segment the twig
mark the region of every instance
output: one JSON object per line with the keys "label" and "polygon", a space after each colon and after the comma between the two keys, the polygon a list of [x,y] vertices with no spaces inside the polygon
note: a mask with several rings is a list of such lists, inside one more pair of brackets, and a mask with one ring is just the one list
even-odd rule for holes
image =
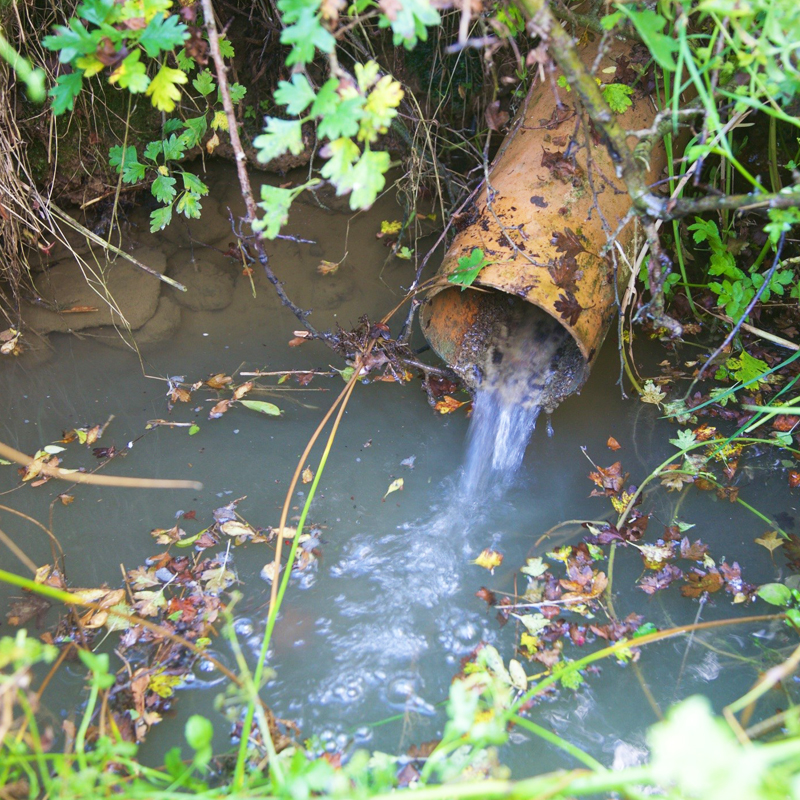
{"label": "twig", "polygon": [[[183,489],[202,490],[203,486],[201,482],[185,480],[154,479],[96,475],[67,470],[40,463],[40,470],[41,474],[75,483],[136,488]],[[30,466],[36,460],[0,442],[0,455],[26,467]]]}
{"label": "twig", "polygon": [[[234,155],[241,192],[245,205],[247,214],[246,221],[251,223],[259,217],[247,168],[247,157],[242,146],[238,130],[238,123],[230,94],[227,78],[227,69],[220,51],[218,34],[211,0],[201,0],[210,49],[216,70],[218,84],[228,124],[228,130]],[[269,265],[269,260],[260,237],[255,235],[252,242],[267,278],[274,287],[283,305],[289,308],[314,338],[326,341],[330,340],[331,334],[318,332],[307,319],[308,312],[304,311],[295,305],[286,294],[280,282]]]}

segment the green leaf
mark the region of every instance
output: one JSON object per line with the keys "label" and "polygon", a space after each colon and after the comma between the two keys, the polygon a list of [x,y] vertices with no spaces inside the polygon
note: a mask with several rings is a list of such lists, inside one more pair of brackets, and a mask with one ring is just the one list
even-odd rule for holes
{"label": "green leaf", "polygon": [[607,85],[603,89],[603,96],[612,111],[619,114],[623,113],[632,106],[632,102],[630,98],[634,92],[633,88],[623,84],[616,83]]}
{"label": "green leaf", "polygon": [[288,114],[299,116],[315,99],[315,94],[306,77],[298,72],[292,76],[291,82],[280,81],[277,89],[274,93],[274,99],[276,103],[286,106]]}
{"label": "green leaf", "polygon": [[366,100],[360,95],[339,101],[334,112],[328,112],[320,121],[318,127],[318,134],[320,138],[336,139],[343,137],[354,137],[358,133],[360,120],[363,116],[364,112],[363,108]]}
{"label": "green leaf", "polygon": [[154,197],[161,203],[171,203],[176,195],[176,191],[174,187],[176,182],[175,178],[168,175],[163,175],[159,174],[156,178],[151,186],[151,191]]}
{"label": "green leaf", "polygon": [[288,220],[289,210],[296,193],[289,189],[283,189],[267,185],[262,185],[261,190],[262,201],[258,205],[265,212],[265,216],[253,223],[253,228],[261,233],[267,239],[274,239]]}
{"label": "green leaf", "polygon": [[187,742],[193,750],[198,751],[209,746],[213,737],[213,726],[209,720],[199,715],[193,715],[186,721],[185,732],[185,736]]}
{"label": "green leaf", "polygon": [[150,142],[146,145],[143,154],[144,158],[154,162],[157,162],[159,158],[164,154],[164,150],[165,140],[158,140]]}
{"label": "green leaf", "polygon": [[247,408],[269,416],[280,416],[282,412],[278,407],[271,403],[265,401],[247,400],[239,400],[240,403]]}
{"label": "green leaf", "polygon": [[139,42],[149,57],[156,58],[164,51],[170,51],[185,41],[189,35],[187,26],[181,22],[176,15],[171,15],[165,18],[162,14],[156,13],[140,36]]}
{"label": "green leaf", "polygon": [[204,183],[195,175],[189,172],[183,171],[182,173],[184,188],[189,191],[201,196],[204,196],[208,194],[209,190],[208,186]]}
{"label": "green leaf", "polygon": [[137,49],[129,54],[122,62],[111,74],[108,79],[111,84],[117,83],[121,88],[129,90],[132,93],[140,93],[145,92],[150,83],[150,79],[147,75],[145,65],[140,62],[141,51]]}
{"label": "green leaf", "polygon": [[220,53],[224,58],[233,58],[235,55],[235,51],[233,46],[231,42],[223,35],[221,35],[218,40]]}
{"label": "green leaf", "polygon": [[172,217],[172,205],[152,210],[150,217],[151,222],[150,231],[152,234],[164,229],[171,221]]}
{"label": "green leaf", "polygon": [[115,0],[87,0],[76,7],[76,15],[87,21],[96,25],[100,25],[107,21],[109,16],[114,9],[115,5]]}
{"label": "green leaf", "polygon": [[188,78],[185,72],[162,65],[159,71],[151,81],[146,91],[147,95],[151,97],[152,105],[161,111],[171,112],[175,109],[176,103],[182,95],[178,86],[187,83]]}
{"label": "green leaf", "polygon": [[[352,164],[360,157],[360,151],[357,145],[350,138],[342,137],[329,142],[323,149],[322,155],[328,159],[321,169],[322,177],[328,179],[336,186],[346,183],[346,178],[352,169]],[[336,194],[346,193],[342,191]]]}
{"label": "green leaf", "polygon": [[302,128],[301,122],[297,120],[286,120],[269,117],[266,119],[265,132],[254,139],[253,144],[257,151],[257,158],[259,162],[266,163],[288,151],[296,156],[303,151]]}
{"label": "green leaf", "polygon": [[458,259],[458,265],[456,269],[448,275],[448,281],[455,284],[462,286],[462,290],[472,285],[482,270],[491,263],[485,259],[483,250],[479,248],[474,248],[471,252],[469,256],[463,256]]}
{"label": "green leaf", "polygon": [[52,107],[54,115],[58,116],[66,111],[71,111],[74,107],[74,100],[80,92],[82,87],[82,74],[79,70],[70,74],[63,74],[58,77],[55,84],[47,94],[53,99]]}
{"label": "green leaf", "polygon": [[539,613],[533,614],[517,615],[512,612],[512,616],[514,616],[521,621],[529,633],[534,636],[538,635],[542,631],[549,625],[549,620],[543,615]]}
{"label": "green leaf", "polygon": [[384,151],[377,151],[365,150],[361,157],[343,181],[337,187],[337,194],[351,192],[350,201],[350,206],[352,210],[367,209],[373,204],[385,185],[385,174],[390,165],[390,154]]}
{"label": "green leaf", "polygon": [[792,597],[792,592],[786,585],[779,583],[770,583],[759,586],[756,595],[771,605],[780,606],[787,606],[791,603]]}
{"label": "green leaf", "polygon": [[669,442],[679,449],[682,450],[687,450],[696,443],[696,435],[691,429],[677,431],[679,432],[676,439],[670,439]]}
{"label": "green leaf", "polygon": [[72,18],[69,22],[69,27],[61,26],[54,26],[57,35],[44,37],[42,43],[45,48],[58,52],[60,63],[71,63],[77,56],[95,54],[101,35],[90,33],[78,19]]}
{"label": "green leaf", "polygon": [[207,121],[205,116],[191,118],[184,121],[183,124],[186,129],[180,138],[189,149],[199,145],[207,131]]}
{"label": "green leaf", "polygon": [[238,83],[232,83],[229,87],[230,96],[233,104],[238,104],[246,96],[247,88]]}
{"label": "green leaf", "polygon": [[136,148],[132,145],[127,147],[124,151],[122,146],[117,145],[110,148],[109,153],[109,165],[116,168],[117,173],[122,172],[122,179],[124,183],[134,184],[140,180],[144,179],[146,170],[145,166],[139,163]]}
{"label": "green leaf", "polygon": [[410,51],[416,44],[418,39],[425,41],[427,37],[426,26],[434,26],[439,24],[441,19],[437,10],[433,8],[428,0],[403,0],[398,9],[394,7],[391,17],[383,12],[379,20],[379,28],[391,27],[393,34],[393,42],[395,46],[402,44]]}
{"label": "green leaf", "polygon": [[187,55],[185,48],[181,48],[176,55],[176,60],[179,68],[185,72],[188,73],[195,69],[196,65],[195,60]]}
{"label": "green leaf", "polygon": [[649,8],[633,7],[621,4],[616,7],[629,18],[638,32],[653,57],[662,68],[669,71],[676,71],[676,65],[673,55],[679,48],[678,41],[662,32],[667,21],[664,17]]}
{"label": "green leaf", "polygon": [[340,82],[334,78],[329,78],[322,86],[319,90],[315,98],[310,111],[311,115],[317,117],[324,117],[335,112],[340,100],[337,90]]}
{"label": "green leaf", "polygon": [[165,120],[162,129],[162,134],[167,135],[173,133],[181,129],[184,123],[180,118],[173,117]]}
{"label": "green leaf", "polygon": [[769,369],[767,363],[750,355],[744,349],[738,357],[728,359],[725,364],[728,369],[736,380],[742,383],[756,382],[759,385],[767,381],[762,380],[764,375]]}
{"label": "green leaf", "polygon": [[196,424],[192,424],[189,429],[188,432],[189,435],[192,436],[196,435],[200,430],[200,426]]}
{"label": "green leaf", "polygon": [[201,215],[201,205],[199,196],[191,192],[184,192],[179,199],[176,205],[176,211],[183,214],[188,218],[198,219]]}
{"label": "green leaf", "polygon": [[182,158],[185,152],[186,145],[183,139],[183,135],[179,136],[173,133],[169,138],[160,142],[165,160],[178,160]]}
{"label": "green leaf", "polygon": [[278,8],[282,12],[284,27],[280,39],[282,44],[290,45],[292,49],[286,60],[286,65],[291,66],[298,63],[303,64],[312,62],[317,48],[325,53],[332,53],[337,42],[332,34],[323,26],[319,10],[322,0],[278,0]]}
{"label": "green leaf", "polygon": [[204,96],[211,94],[216,89],[216,85],[210,71],[207,69],[199,73],[192,81],[192,85],[198,92]]}

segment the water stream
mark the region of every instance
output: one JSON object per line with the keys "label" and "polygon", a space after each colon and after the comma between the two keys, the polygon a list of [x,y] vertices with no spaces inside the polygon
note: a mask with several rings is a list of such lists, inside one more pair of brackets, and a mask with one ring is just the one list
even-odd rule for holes
{"label": "water stream", "polygon": [[[533,349],[519,349],[511,335],[489,365],[471,422],[462,414],[435,416],[419,388],[380,383],[356,388],[310,513],[322,557],[308,569],[293,576],[267,661],[276,672],[264,690],[266,702],[329,750],[361,744],[395,753],[440,735],[448,687],[462,660],[481,642],[494,643],[508,659],[519,634],[474,594],[483,586],[498,592],[515,592],[524,560],[586,533],[572,524],[540,537],[564,520],[596,519],[608,513],[608,502],[591,497],[583,446],[599,464],[622,460],[633,481],[640,480],[673,450],[667,441],[674,432],[654,407],[619,399],[615,346],[609,342],[581,396],[568,399],[554,415],[554,437],[535,425],[538,409],[534,386],[545,385],[560,347],[551,332],[540,341],[523,330]],[[79,487],[71,506],[51,505],[63,486],[20,487],[14,468],[0,466],[0,502],[49,524],[66,552],[72,586],[120,585],[120,568],[132,569],[159,550],[149,531],[169,527],[187,510],[197,517],[180,523],[193,534],[209,523],[213,509],[240,497],[239,512],[256,527],[276,526],[289,477],[311,432],[342,385],[338,377],[270,397],[285,413],[277,420],[237,407],[218,420],[208,421],[209,397],[166,410],[167,376],[184,375],[195,381],[221,371],[327,368],[333,358],[321,344],[286,347],[297,325],[258,272],[252,283],[218,253],[198,245],[199,229],[149,236],[144,212],[133,217],[125,236],[187,262],[193,253],[218,262],[234,276],[230,305],[222,311],[182,311],[179,327],[169,340],[142,354],[112,348],[93,337],[52,336],[49,361],[0,359],[0,440],[29,453],[60,438],[63,429],[100,423],[115,414],[102,445],[137,443],[108,470],[116,474],[199,479],[203,492],[128,492]],[[375,235],[382,220],[398,216],[391,198],[383,197],[370,215],[349,216],[309,204],[292,211],[290,231],[317,243],[276,242],[269,247],[272,264],[297,304],[312,309],[315,325],[353,327],[364,312],[375,319],[397,303],[413,274],[413,265],[393,259]],[[606,663],[580,691],[550,696],[537,708],[537,720],[609,763],[643,750],[642,732],[656,714],[632,669]],[[751,685],[755,674],[747,659],[782,643],[780,631],[759,626],[734,631],[735,641],[719,633],[661,644],[645,652],[638,668],[660,704],[701,689],[720,706]],[[752,541],[765,532],[764,524],[740,505],[717,501],[707,493],[648,495],[656,529],[676,517],[696,525],[693,532],[711,545],[713,556],[747,564],[747,579],[755,584],[775,579],[779,567]],[[632,586],[642,570],[639,554],[630,549],[618,553],[613,575],[617,615],[638,611],[659,626],[695,621],[699,606],[673,590],[649,598]],[[270,587],[258,576],[273,552],[264,544],[245,544],[231,553],[244,597],[236,610],[236,630],[252,662],[259,651]],[[228,727],[213,706],[220,676],[199,666],[194,681],[179,693],[175,717],[152,729],[144,750],[157,762],[191,713],[203,713],[217,721],[216,748],[228,746]],[[232,168],[216,164],[208,177],[220,220],[204,217],[204,228],[218,230],[213,244],[225,249],[227,208],[242,213]],[[753,469],[742,486],[743,496],[792,520],[797,514],[781,480]],[[84,686],[81,669],[60,669],[43,700],[57,727]],[[34,526],[0,509],[0,525],[38,565],[50,560],[49,541]],[[539,744],[503,754],[519,775],[573,763],[549,746]],[[721,593],[699,611],[702,619],[724,618],[738,613]],[[182,429],[156,428],[141,438],[148,420],[164,417],[201,426],[196,437]],[[471,562],[487,547],[506,556],[494,575]],[[71,448],[68,466],[96,466],[90,449]],[[336,261],[351,252],[335,275],[319,276],[319,260]],[[300,486],[293,500],[292,515],[298,515],[308,486]],[[404,477],[404,489],[382,498],[397,477]],[[24,571],[4,549],[2,567]],[[231,667],[234,659],[220,642],[217,655]],[[623,450],[611,454],[605,444],[614,435]],[[0,586],[0,603],[16,593]]]}

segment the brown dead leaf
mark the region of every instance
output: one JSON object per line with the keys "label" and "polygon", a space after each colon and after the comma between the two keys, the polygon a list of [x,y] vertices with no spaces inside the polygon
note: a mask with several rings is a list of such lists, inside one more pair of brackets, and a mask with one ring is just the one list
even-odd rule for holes
{"label": "brown dead leaf", "polygon": [[495,131],[499,131],[502,127],[506,125],[509,119],[509,114],[505,111],[500,110],[500,101],[496,100],[488,106],[485,113],[485,120],[489,129]]}
{"label": "brown dead leaf", "polygon": [[684,597],[699,598],[704,592],[713,593],[719,591],[723,585],[723,578],[716,569],[712,569],[707,572],[699,570],[694,570],[685,576],[688,583],[681,587],[681,593]]}
{"label": "brown dead leaf", "polygon": [[340,262],[334,262],[322,260],[317,267],[317,272],[321,275],[331,275],[336,273],[340,265]]}
{"label": "brown dead leaf", "polygon": [[221,417],[229,408],[232,400],[228,399],[224,399],[215,404],[215,406],[209,411],[209,419],[216,419]]}
{"label": "brown dead leaf", "polygon": [[475,594],[478,598],[486,602],[490,606],[494,606],[496,603],[496,597],[494,593],[485,587],[481,587]]}
{"label": "brown dead leaf", "polygon": [[311,482],[314,478],[314,474],[309,465],[302,471],[302,483],[307,484]]}
{"label": "brown dead leaf", "polygon": [[791,470],[788,474],[788,483],[791,488],[797,488],[800,484],[800,471]]}
{"label": "brown dead leaf", "polygon": [[564,294],[562,293],[554,304],[554,309],[559,312],[561,318],[573,326],[576,325],[581,313],[584,309],[577,300],[575,296],[571,293]]}
{"label": "brown dead leaf", "polygon": [[219,390],[224,388],[232,382],[232,378],[222,373],[217,373],[205,381],[206,385],[211,388]]}
{"label": "brown dead leaf", "polygon": [[295,337],[288,341],[288,346],[293,347],[297,347],[303,344],[307,339],[307,337]]}
{"label": "brown dead leaf", "polygon": [[698,561],[703,561],[708,550],[708,545],[703,544],[699,539],[690,544],[689,537],[685,537],[681,540],[680,547],[680,554],[683,559]]}
{"label": "brown dead leaf", "polygon": [[69,308],[63,309],[59,309],[59,313],[65,314],[72,313],[90,313],[99,311],[98,307],[76,305]]}
{"label": "brown dead leaf", "polygon": [[621,446],[614,437],[609,437],[606,444],[609,449],[613,451],[618,451],[621,447]]}
{"label": "brown dead leaf", "polygon": [[602,493],[593,491],[592,496],[611,496],[618,495],[623,489],[624,484],[628,477],[628,473],[623,474],[621,462],[616,462],[607,468],[597,467],[597,471],[589,473],[589,478],[599,487],[604,490]]}
{"label": "brown dead leaf", "polygon": [[239,400],[249,392],[251,391],[254,385],[252,381],[248,381],[242,384],[235,389],[233,395],[233,400]]}

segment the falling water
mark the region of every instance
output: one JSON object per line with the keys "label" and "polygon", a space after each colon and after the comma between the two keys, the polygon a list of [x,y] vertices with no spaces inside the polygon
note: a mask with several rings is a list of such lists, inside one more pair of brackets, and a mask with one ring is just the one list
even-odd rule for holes
{"label": "falling water", "polygon": [[510,483],[520,466],[540,412],[548,403],[553,382],[559,373],[559,361],[571,342],[569,335],[559,323],[545,314],[533,315],[509,316],[495,333],[492,344],[487,350],[481,369],[483,379],[476,393],[461,484],[461,496],[469,498],[495,487],[501,491]]}

